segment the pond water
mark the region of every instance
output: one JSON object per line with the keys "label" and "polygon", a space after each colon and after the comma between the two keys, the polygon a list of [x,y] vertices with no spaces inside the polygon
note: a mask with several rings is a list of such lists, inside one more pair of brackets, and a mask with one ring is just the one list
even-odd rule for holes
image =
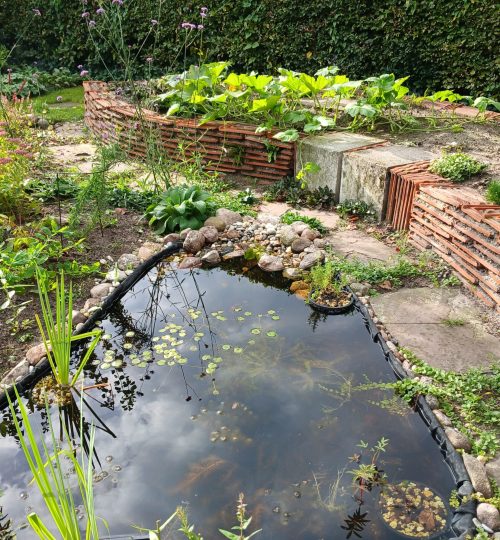
{"label": "pond water", "polygon": [[[109,382],[109,386],[88,389],[83,410],[85,421],[97,424],[95,492],[96,512],[107,520],[112,534],[131,533],[131,525],[154,526],[156,520],[166,519],[178,505],[186,506],[190,520],[206,539],[223,538],[216,530],[233,526],[236,499],[242,491],[254,520],[251,527],[264,529],[256,538],[311,540],[356,537],[390,540],[402,537],[383,521],[378,481],[361,491],[354,488],[352,470],[372,462],[371,448],[383,437],[390,441],[375,462],[378,475],[384,473],[390,486],[409,481],[448,500],[454,482],[442,455],[420,417],[388,391],[370,387],[369,382],[394,381],[394,375],[379,346],[373,342],[360,312],[326,317],[316,315],[306,303],[289,292],[280,280],[262,283],[257,270],[244,274],[222,269],[171,272],[163,263],[148,273],[121,300],[100,325],[106,334],[86,372],[89,386]],[[43,513],[43,504],[34,488],[5,410],[0,441],[0,506],[19,527],[30,508]],[[47,424],[41,406],[33,405],[33,423],[46,431]],[[19,532],[18,539],[34,537],[28,529]],[[417,508],[421,528],[428,526]],[[443,528],[440,539],[454,536]]]}

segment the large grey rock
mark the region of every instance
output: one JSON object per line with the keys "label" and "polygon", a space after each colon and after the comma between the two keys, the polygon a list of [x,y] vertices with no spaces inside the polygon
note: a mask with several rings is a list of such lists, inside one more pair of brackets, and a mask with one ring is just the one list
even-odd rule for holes
{"label": "large grey rock", "polygon": [[486,470],[483,464],[473,456],[465,452],[462,454],[464,464],[469,475],[475,491],[481,493],[484,497],[488,498],[492,496],[492,491],[491,486],[487,477]]}
{"label": "large grey rock", "polygon": [[199,231],[195,231],[191,230],[193,231],[189,231],[184,241],[183,246],[184,250],[189,253],[196,253],[200,251],[204,247],[206,239],[204,235]]}
{"label": "large grey rock", "polygon": [[292,229],[296,234],[300,236],[303,232],[304,231],[309,228],[307,224],[301,221],[296,221],[290,224]]}
{"label": "large grey rock", "polygon": [[150,258],[157,253],[162,249],[162,245],[158,243],[150,242],[146,242],[138,249],[138,258],[141,260],[146,260]]}
{"label": "large grey rock", "polygon": [[302,163],[311,162],[315,163],[321,168],[318,172],[308,175],[308,188],[313,189],[320,187],[329,187],[339,197],[340,191],[341,173],[343,156],[345,151],[366,146],[370,144],[379,143],[383,141],[382,139],[351,133],[345,133],[335,132],[318,136],[308,137],[302,140],[300,146],[297,151],[301,153],[296,160],[296,173],[300,170]]}
{"label": "large grey rock", "polygon": [[269,272],[275,272],[282,271],[284,268],[283,261],[281,257],[265,254],[260,257],[258,262],[258,266],[263,270]]}
{"label": "large grey rock", "polygon": [[285,247],[291,246],[291,245],[295,239],[299,238],[299,237],[297,233],[295,232],[291,226],[283,226],[279,234],[282,245],[287,246]]}
{"label": "large grey rock", "polygon": [[491,460],[485,464],[486,471],[489,478],[493,479],[496,483],[496,484],[500,486],[500,453],[496,453],[498,454]]}
{"label": "large grey rock", "polygon": [[312,245],[312,242],[306,238],[300,237],[301,238],[297,238],[292,242],[291,247],[291,249],[293,253],[300,253]]}
{"label": "large grey rock", "polygon": [[214,226],[204,226],[199,229],[199,232],[204,236],[207,243],[211,244],[217,241],[219,236],[217,228]]}
{"label": "large grey rock", "polygon": [[479,520],[485,525],[494,531],[500,531],[500,513],[498,509],[492,504],[482,502],[478,504],[476,512]]}
{"label": "large grey rock", "polygon": [[314,251],[314,252],[306,254],[300,263],[299,266],[300,269],[304,270],[308,269],[317,264],[322,262],[324,259],[324,252],[318,250]]}
{"label": "large grey rock", "polygon": [[73,310],[72,317],[72,321],[73,325],[77,325],[86,322],[87,318],[81,311]]}
{"label": "large grey rock", "polygon": [[202,266],[202,262],[200,258],[196,257],[189,256],[182,259],[182,260],[179,264],[178,268],[181,269],[186,269],[197,268]]}
{"label": "large grey rock", "polygon": [[212,226],[216,228],[218,232],[222,232],[226,229],[226,224],[224,220],[219,217],[214,216],[209,218],[205,221],[204,226]]}
{"label": "large grey rock", "polygon": [[163,243],[165,244],[172,243],[176,243],[181,241],[180,234],[176,233],[170,233],[163,238]]}
{"label": "large grey rock", "polygon": [[1,381],[2,385],[10,385],[17,382],[29,373],[29,365],[28,361],[24,359],[15,366],[5,375]]}
{"label": "large grey rock", "polygon": [[358,295],[359,296],[364,296],[368,294],[370,289],[370,285],[365,283],[352,282],[351,284],[350,282],[350,287],[354,293]]}
{"label": "large grey rock", "polygon": [[302,231],[301,236],[303,238],[305,238],[311,241],[313,241],[321,236],[319,232],[316,230],[308,227]]}
{"label": "large grey rock", "polygon": [[217,250],[211,250],[209,251],[203,255],[201,259],[203,264],[209,265],[214,265],[218,264],[221,260],[219,253]]}
{"label": "large grey rock", "polygon": [[241,215],[238,213],[228,209],[221,208],[216,211],[216,217],[220,218],[224,222],[226,227],[231,225],[237,222],[241,221]]}
{"label": "large grey rock", "polygon": [[91,297],[96,298],[102,298],[108,295],[109,291],[110,291],[111,285],[108,283],[100,283],[92,288],[90,291]]}
{"label": "large grey rock", "polygon": [[97,307],[101,305],[101,299],[95,298],[91,298],[87,299],[82,309],[83,313],[88,313],[90,309]]}
{"label": "large grey rock", "polygon": [[126,272],[117,268],[114,268],[107,272],[107,273],[105,277],[106,281],[109,281],[114,283],[119,282],[125,280],[127,276]]}
{"label": "large grey rock", "polygon": [[38,345],[30,347],[27,351],[25,356],[30,365],[34,366],[38,364],[42,358],[46,357],[46,351],[45,347],[43,343],[36,344]]}
{"label": "large grey rock", "polygon": [[350,199],[363,201],[373,206],[377,217],[382,220],[385,208],[388,185],[386,181],[386,175],[389,167],[433,159],[439,156],[418,148],[389,144],[389,145],[352,152],[345,153],[342,160],[342,169],[339,201],[342,202]]}
{"label": "large grey rock", "polygon": [[283,277],[287,279],[296,280],[301,278],[303,274],[303,272],[298,268],[293,267],[295,268],[285,268],[283,271]]}
{"label": "large grey rock", "polygon": [[462,433],[456,429],[451,427],[445,427],[445,433],[448,438],[455,449],[462,449],[467,452],[471,452],[471,444],[467,437]]}
{"label": "large grey rock", "polygon": [[189,228],[187,228],[180,231],[179,235],[180,241],[184,241],[189,233],[193,229]]}
{"label": "large grey rock", "polygon": [[[449,417],[444,414],[441,410],[433,410],[434,414],[441,425],[445,427],[451,427],[452,423]],[[430,383],[432,382],[432,378],[429,382]]]}
{"label": "large grey rock", "polygon": [[224,254],[222,258],[223,258],[224,261],[227,261],[243,257],[245,252],[241,249],[237,249],[235,250],[234,250]]}
{"label": "large grey rock", "polygon": [[124,271],[136,268],[140,263],[139,257],[133,254],[123,254],[118,258],[117,262],[117,266],[120,270]]}

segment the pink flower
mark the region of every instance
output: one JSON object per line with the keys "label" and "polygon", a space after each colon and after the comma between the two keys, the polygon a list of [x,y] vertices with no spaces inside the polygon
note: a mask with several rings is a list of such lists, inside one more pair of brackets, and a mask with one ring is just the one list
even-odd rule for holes
{"label": "pink flower", "polygon": [[41,11],[37,8],[36,8],[32,10],[35,16],[40,16],[41,18]]}
{"label": "pink flower", "polygon": [[88,18],[90,15],[90,13],[88,12],[83,12],[81,15],[82,18]]}
{"label": "pink flower", "polygon": [[198,31],[199,30],[203,30],[204,29],[204,25],[200,24],[197,26]]}
{"label": "pink flower", "polygon": [[89,72],[88,70],[81,70],[80,72],[80,76],[83,77],[88,76]]}
{"label": "pink flower", "polygon": [[96,10],[96,14],[101,15],[105,13],[105,10],[101,7]]}
{"label": "pink flower", "polygon": [[158,22],[156,19],[152,19],[151,21],[151,25],[154,26],[155,26],[159,23]]}
{"label": "pink flower", "polygon": [[90,20],[88,24],[89,28],[92,28],[96,26],[96,22],[94,20]]}
{"label": "pink flower", "polygon": [[151,63],[153,62],[153,57],[150,56],[146,58],[146,62]]}

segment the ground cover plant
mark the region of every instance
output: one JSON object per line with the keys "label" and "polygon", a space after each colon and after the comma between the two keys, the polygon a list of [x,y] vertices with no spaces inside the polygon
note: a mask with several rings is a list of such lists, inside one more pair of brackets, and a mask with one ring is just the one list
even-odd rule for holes
{"label": "ground cover plant", "polygon": [[462,182],[479,173],[487,167],[486,164],[480,162],[467,154],[461,152],[457,152],[445,155],[432,162],[429,168],[430,171],[440,175],[454,182]]}
{"label": "ground cover plant", "polygon": [[287,224],[291,224],[296,221],[300,221],[306,223],[310,228],[318,230],[321,234],[325,234],[327,231],[326,227],[322,224],[320,220],[316,218],[303,215],[297,212],[289,210],[280,216],[280,222]]}

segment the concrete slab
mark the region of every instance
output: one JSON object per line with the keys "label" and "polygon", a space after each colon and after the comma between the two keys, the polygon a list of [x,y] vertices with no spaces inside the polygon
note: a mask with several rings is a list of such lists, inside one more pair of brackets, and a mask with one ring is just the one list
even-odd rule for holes
{"label": "concrete slab", "polygon": [[378,219],[382,219],[385,209],[387,193],[386,174],[389,167],[420,161],[431,160],[439,156],[430,152],[417,148],[390,144],[388,145],[344,154],[342,161],[342,169],[339,202],[351,199],[364,201],[374,207]]}
{"label": "concrete slab", "polygon": [[287,211],[291,210],[307,216],[316,218],[320,220],[324,226],[332,230],[336,228],[340,219],[339,215],[335,212],[319,210],[307,209],[303,208],[299,209],[295,209],[286,203],[272,202],[264,202],[259,205],[259,213],[278,217]]}
{"label": "concrete slab", "polygon": [[335,252],[343,255],[349,258],[356,258],[363,262],[384,262],[394,257],[397,253],[394,249],[373,237],[359,230],[352,229],[350,230],[343,230],[337,231],[325,238]]}
{"label": "concrete slab", "polygon": [[[485,310],[478,302],[462,293],[458,288],[415,288],[400,290],[373,297],[371,302],[377,317],[384,323],[391,334],[399,340],[400,345],[409,348],[420,358],[434,367],[447,370],[464,371],[472,367],[489,367],[493,361],[500,359],[500,339],[486,331]],[[455,326],[447,325],[445,321],[455,320]]]}
{"label": "concrete slab", "polygon": [[313,189],[326,186],[335,192],[338,201],[340,193],[341,174],[343,153],[347,150],[349,150],[383,142],[383,139],[351,133],[334,132],[318,136],[309,137],[301,141],[296,148],[296,175],[304,163],[311,162],[315,163],[320,166],[320,171],[309,175],[307,180],[309,189]]}

